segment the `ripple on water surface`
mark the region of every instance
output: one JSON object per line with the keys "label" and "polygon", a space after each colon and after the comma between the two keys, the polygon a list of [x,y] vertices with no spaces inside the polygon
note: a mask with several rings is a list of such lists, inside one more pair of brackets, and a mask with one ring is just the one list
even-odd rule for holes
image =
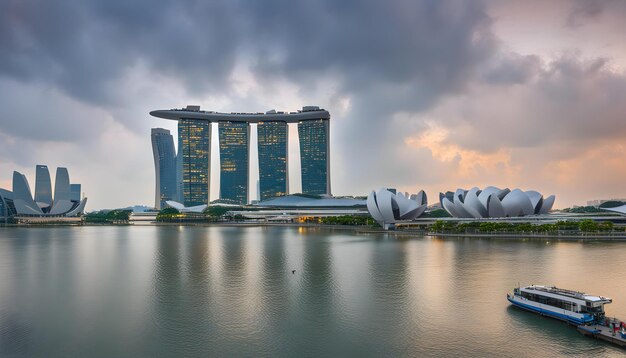
{"label": "ripple on water surface", "polygon": [[396,237],[376,234],[358,234],[348,231],[303,228],[149,227],[0,228],[0,356],[99,356],[103,357],[172,356],[496,356],[508,357],[567,356],[620,356],[626,351],[583,337],[565,324],[508,306],[505,294],[518,284],[551,284],[613,297],[615,302],[607,307],[609,315],[626,317],[626,286],[615,272],[626,272],[626,244],[495,240],[458,238],[452,239]]}

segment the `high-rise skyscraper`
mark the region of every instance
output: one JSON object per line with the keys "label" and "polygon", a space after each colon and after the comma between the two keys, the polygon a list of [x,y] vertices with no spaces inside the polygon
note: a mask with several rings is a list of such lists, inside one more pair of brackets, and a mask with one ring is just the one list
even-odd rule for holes
{"label": "high-rise skyscraper", "polygon": [[178,199],[186,206],[195,206],[209,203],[210,142],[211,134],[211,126],[210,122],[185,118],[181,118],[178,123],[179,143],[179,153],[182,160],[181,171],[181,192],[182,196]]}
{"label": "high-rise skyscraper", "polygon": [[249,180],[249,131],[250,125],[246,122],[219,122],[220,173],[220,199],[239,204],[247,204],[249,192],[248,184]]}
{"label": "high-rise skyscraper", "polygon": [[151,131],[151,138],[155,169],[155,208],[159,210],[164,207],[166,201],[177,199],[176,164],[176,155],[174,145],[173,137],[168,130],[160,128],[153,128]]}
{"label": "high-rise skyscraper", "polygon": [[288,126],[286,122],[269,121],[267,122],[259,122],[257,126],[259,169],[260,200],[266,200],[275,197],[283,196],[288,194]]}
{"label": "high-rise skyscraper", "polygon": [[208,203],[209,186],[211,123],[218,123],[219,130],[220,166],[220,199],[245,205],[249,200],[249,169],[250,123],[256,123],[258,143],[260,201],[289,193],[288,170],[288,123],[298,124],[300,148],[302,183],[302,192],[308,194],[331,195],[329,154],[330,156],[329,125],[330,114],[325,110],[315,106],[306,106],[295,112],[279,112],[272,110],[267,112],[245,113],[236,112],[226,113],[200,110],[200,106],[188,106],[183,109],[161,110],[149,112],[152,116],[179,121],[179,133],[178,172],[181,177],[179,181],[182,194],[179,200],[188,207]]}
{"label": "high-rise skyscraper", "polygon": [[303,121],[299,122],[298,127],[300,150],[302,187],[302,192],[306,194],[314,194],[321,195],[326,194],[330,195],[331,190],[330,187],[329,134],[329,119],[320,119],[311,121]]}

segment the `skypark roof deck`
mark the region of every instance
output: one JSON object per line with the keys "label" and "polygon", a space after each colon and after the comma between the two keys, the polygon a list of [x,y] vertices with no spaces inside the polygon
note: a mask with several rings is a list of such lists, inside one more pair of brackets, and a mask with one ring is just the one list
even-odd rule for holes
{"label": "skypark roof deck", "polygon": [[295,112],[284,112],[272,110],[266,112],[246,113],[237,112],[225,113],[200,110],[200,106],[188,106],[182,109],[159,110],[151,111],[150,115],[160,118],[173,120],[188,119],[192,119],[205,120],[211,122],[218,122],[223,121],[257,123],[261,122],[274,121],[290,123],[298,123],[302,121],[318,120],[323,119],[330,119],[329,112],[316,106],[306,106]]}

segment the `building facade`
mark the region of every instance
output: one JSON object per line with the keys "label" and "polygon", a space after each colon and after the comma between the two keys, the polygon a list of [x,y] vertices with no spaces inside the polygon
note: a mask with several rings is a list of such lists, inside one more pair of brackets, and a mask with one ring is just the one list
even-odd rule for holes
{"label": "building facade", "polygon": [[303,121],[298,124],[298,128],[300,147],[301,170],[302,182],[302,192],[305,194],[322,195],[330,193],[329,128],[329,121],[324,119],[312,121]]}
{"label": "building facade", "polygon": [[227,202],[231,202],[235,204],[247,204],[249,197],[249,137],[250,125],[245,122],[219,122],[220,173],[220,199]]}
{"label": "building facade", "polygon": [[262,201],[276,197],[280,197],[289,194],[288,169],[288,124],[284,122],[259,122],[257,126],[258,151],[259,165],[259,200]]}
{"label": "building facade", "polygon": [[220,199],[229,202],[244,204],[249,203],[250,141],[250,123],[257,124],[260,200],[286,195],[289,191],[288,152],[288,124],[297,124],[300,145],[302,190],[304,194],[331,195],[330,176],[330,128],[329,124],[330,114],[326,110],[313,106],[307,106],[296,112],[277,112],[273,110],[263,113],[223,113],[200,110],[199,106],[189,106],[183,109],[161,110],[149,112],[152,116],[178,121],[179,129],[179,170],[182,195],[179,199],[184,206],[194,206],[208,203],[210,170],[211,123],[218,123],[218,132],[220,155]]}
{"label": "building facade", "polygon": [[192,119],[180,119],[178,122],[179,146],[179,152],[181,161],[180,172],[180,195],[179,199],[186,207],[195,206],[209,203],[210,144],[211,132],[211,126],[209,122],[205,121],[199,121]]}
{"label": "building facade", "polygon": [[154,159],[156,183],[155,188],[155,208],[159,210],[164,207],[166,201],[179,199],[177,198],[178,187],[176,177],[176,155],[173,137],[168,130],[160,128],[153,128],[151,131],[151,139]]}

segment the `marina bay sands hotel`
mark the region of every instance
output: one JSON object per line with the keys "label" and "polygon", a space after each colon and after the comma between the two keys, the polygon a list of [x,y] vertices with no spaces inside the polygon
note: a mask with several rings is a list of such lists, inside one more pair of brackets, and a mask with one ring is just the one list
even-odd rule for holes
{"label": "marina bay sands hotel", "polygon": [[[316,106],[306,106],[295,112],[278,112],[274,110],[263,113],[223,113],[200,110],[200,106],[188,106],[183,109],[157,110],[150,112],[151,116],[178,121],[178,156],[168,162],[166,157],[172,156],[173,144],[169,131],[153,128],[152,137],[157,175],[157,208],[159,200],[176,198],[187,207],[209,203],[209,190],[211,162],[211,123],[218,122],[220,170],[220,200],[244,205],[249,202],[250,142],[251,123],[256,123],[258,146],[260,200],[287,195],[289,190],[288,153],[288,124],[295,123],[298,127],[301,167],[302,193],[318,195],[331,194],[330,177],[329,112]],[[164,187],[163,166],[176,167],[176,190],[172,188],[172,180],[169,180],[169,189]],[[168,132],[170,145],[162,131]],[[158,162],[170,163],[160,167]],[[164,194],[163,189],[170,192]]]}

